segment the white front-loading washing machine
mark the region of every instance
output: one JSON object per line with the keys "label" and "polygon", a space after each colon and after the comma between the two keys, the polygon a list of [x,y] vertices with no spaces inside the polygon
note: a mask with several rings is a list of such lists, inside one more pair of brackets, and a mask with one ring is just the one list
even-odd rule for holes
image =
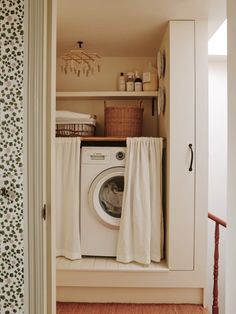
{"label": "white front-loading washing machine", "polygon": [[81,254],[87,256],[116,256],[116,250],[119,226],[122,208],[122,202],[124,186],[124,175],[125,157],[126,147],[82,147],[81,162],[81,182],[80,187],[81,191],[81,204],[80,208],[81,220]]}

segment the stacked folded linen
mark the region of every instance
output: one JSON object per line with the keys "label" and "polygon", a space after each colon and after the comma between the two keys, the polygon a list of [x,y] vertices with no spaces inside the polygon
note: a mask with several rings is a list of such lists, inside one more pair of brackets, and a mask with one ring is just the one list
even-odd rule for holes
{"label": "stacked folded linen", "polygon": [[74,112],[68,111],[56,111],[56,123],[59,124],[77,124],[81,123],[90,124],[96,126],[96,117],[92,115],[88,114]]}

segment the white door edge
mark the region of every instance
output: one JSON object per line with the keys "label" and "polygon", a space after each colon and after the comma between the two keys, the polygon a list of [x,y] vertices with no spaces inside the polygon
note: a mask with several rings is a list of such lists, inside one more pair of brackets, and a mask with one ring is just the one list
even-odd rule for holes
{"label": "white door edge", "polygon": [[55,238],[53,234],[55,228],[51,228],[52,212],[48,213],[46,223],[42,220],[42,209],[44,204],[47,204],[48,212],[52,206],[51,197],[51,143],[53,131],[51,122],[54,118],[54,114],[55,102],[53,107],[53,100],[55,97],[55,75],[53,71],[55,58],[54,52],[55,48],[56,10],[56,0],[25,0],[24,56],[24,221],[25,275],[24,314],[55,314],[56,310],[56,304],[55,291],[56,287],[53,263],[55,263],[53,252]]}
{"label": "white door edge", "polygon": [[25,138],[27,136],[28,128],[27,124],[28,114],[28,63],[28,31],[29,27],[28,23],[29,11],[29,0],[25,0],[24,3],[24,75],[23,106],[23,132],[24,136],[23,145],[23,206],[24,232],[24,310],[25,314],[29,314],[29,257],[28,252],[29,254],[29,245],[28,240],[29,238],[28,227],[28,176],[27,178],[28,172],[28,152],[27,148],[28,148],[27,142]]}
{"label": "white door edge", "polygon": [[25,2],[25,38],[24,47],[25,54],[24,77],[25,81],[24,100],[24,189],[24,215],[26,224],[25,227],[25,276],[25,313],[43,313],[44,306],[43,255],[43,221],[41,217],[41,210],[44,200],[42,191],[43,181],[43,175],[42,154],[42,133],[39,128],[42,126],[43,108],[44,99],[43,92],[43,63],[42,44],[43,38],[41,30],[40,19],[44,24],[44,6],[43,2],[38,4],[38,0],[30,2]]}

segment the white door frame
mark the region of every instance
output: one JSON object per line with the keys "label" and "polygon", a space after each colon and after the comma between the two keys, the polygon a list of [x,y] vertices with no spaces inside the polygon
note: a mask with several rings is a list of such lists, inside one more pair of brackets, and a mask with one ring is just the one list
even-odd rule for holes
{"label": "white door frame", "polygon": [[226,300],[225,302],[226,306],[225,313],[230,314],[235,313],[236,305],[236,299],[234,295],[234,292],[236,288],[236,270],[235,266],[236,262],[236,251],[235,247],[236,231],[235,223],[236,219],[236,195],[235,191],[236,183],[236,166],[235,162],[236,156],[236,146],[235,142],[236,126],[236,91],[235,87],[236,83],[236,62],[235,58],[236,50],[235,32],[236,26],[236,4],[235,0],[227,0],[227,10],[228,32],[228,54],[227,58],[228,80],[228,174],[227,197],[227,232],[226,263]]}
{"label": "white door frame", "polygon": [[[25,247],[25,314],[52,314],[56,313],[56,303],[55,292],[56,288],[55,275],[55,252],[54,223],[52,182],[53,174],[52,160],[54,160],[53,155],[54,128],[55,94],[55,73],[56,51],[56,0],[25,0],[25,33],[24,42],[25,48],[24,77],[25,81],[24,88],[24,207],[25,227]],[[46,204],[46,221],[43,220],[42,211],[44,204]]]}

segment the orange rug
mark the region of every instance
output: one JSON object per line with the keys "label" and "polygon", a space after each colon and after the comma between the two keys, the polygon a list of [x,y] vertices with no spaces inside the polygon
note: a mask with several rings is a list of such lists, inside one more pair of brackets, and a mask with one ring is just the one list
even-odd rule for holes
{"label": "orange rug", "polygon": [[184,305],[150,304],[128,304],[110,303],[106,304],[100,303],[67,303],[57,302],[57,314],[209,314],[208,310],[204,309],[202,306],[196,305]]}

